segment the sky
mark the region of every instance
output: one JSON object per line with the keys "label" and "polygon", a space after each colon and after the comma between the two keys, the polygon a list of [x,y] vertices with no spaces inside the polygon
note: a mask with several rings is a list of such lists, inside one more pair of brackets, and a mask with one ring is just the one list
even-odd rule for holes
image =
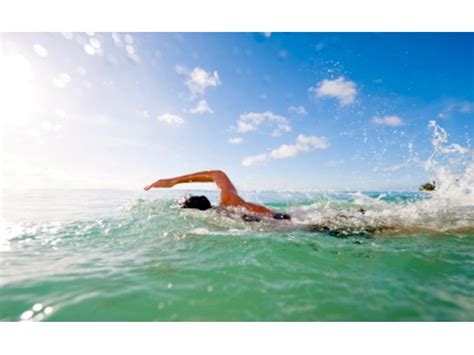
{"label": "sky", "polygon": [[2,126],[2,188],[98,188],[139,189],[154,180],[203,170],[218,169],[225,171],[240,190],[333,190],[346,191],[415,190],[432,176],[418,163],[432,155],[430,120],[434,120],[449,133],[449,142],[470,148],[473,133],[474,103],[474,34],[448,33],[2,33],[1,37],[0,68],[0,115]]}

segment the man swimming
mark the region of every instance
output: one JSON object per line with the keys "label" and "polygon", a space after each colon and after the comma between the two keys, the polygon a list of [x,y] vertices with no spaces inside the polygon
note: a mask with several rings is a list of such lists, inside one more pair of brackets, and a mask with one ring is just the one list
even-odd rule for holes
{"label": "man swimming", "polygon": [[[160,179],[144,187],[144,190],[147,191],[152,188],[169,188],[181,183],[202,182],[214,182],[220,190],[220,206],[235,208],[242,208],[252,214],[243,214],[242,219],[250,221],[259,221],[258,216],[267,217],[282,220],[290,220],[290,215],[276,212],[261,205],[247,202],[239,196],[235,187],[225,173],[219,170],[212,170],[210,171],[204,171],[172,178],[164,179]],[[206,210],[213,207],[206,196],[190,196],[181,204],[183,208],[193,208],[202,210]]]}

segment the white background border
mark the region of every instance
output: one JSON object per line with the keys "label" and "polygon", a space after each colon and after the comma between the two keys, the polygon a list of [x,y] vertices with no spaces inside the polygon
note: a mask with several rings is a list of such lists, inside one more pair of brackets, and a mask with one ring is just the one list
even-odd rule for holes
{"label": "white background border", "polygon": [[171,0],[167,1],[151,0],[115,1],[79,0],[75,1],[65,0],[14,0],[0,2],[0,31],[133,31],[266,31],[440,31],[472,31],[474,27],[474,18],[472,8],[467,0],[432,1],[424,0],[328,0],[324,1],[298,0],[285,1],[271,0],[224,0]]}
{"label": "white background border", "polygon": [[242,323],[175,323],[171,322],[153,323],[98,323],[0,323],[1,344],[2,354],[37,353],[69,355],[74,354],[171,354],[250,354],[347,354],[382,355],[421,354],[472,354],[472,342],[467,342],[473,333],[472,323],[336,323]]}

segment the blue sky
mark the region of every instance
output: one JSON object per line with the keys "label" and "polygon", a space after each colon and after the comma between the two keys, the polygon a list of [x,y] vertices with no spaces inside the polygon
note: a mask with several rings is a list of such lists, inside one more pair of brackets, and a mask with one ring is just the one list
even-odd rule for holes
{"label": "blue sky", "polygon": [[473,129],[474,105],[474,34],[298,33],[61,33],[14,34],[3,34],[2,75],[2,98],[8,98],[1,108],[3,137],[3,178],[6,187],[47,188],[117,188],[138,189],[155,179],[207,169],[225,170],[240,189],[331,190],[413,190],[430,177],[430,173],[411,161],[426,159],[432,151],[429,121],[436,120],[449,134],[449,142],[469,147]]}

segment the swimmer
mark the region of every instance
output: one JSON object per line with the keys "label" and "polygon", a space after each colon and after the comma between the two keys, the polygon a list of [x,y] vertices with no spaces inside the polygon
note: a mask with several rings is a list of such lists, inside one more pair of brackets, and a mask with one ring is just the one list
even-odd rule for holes
{"label": "swimmer", "polygon": [[[209,171],[204,171],[172,178],[164,179],[160,179],[144,187],[145,192],[153,188],[169,188],[181,183],[202,182],[214,182],[220,190],[220,206],[227,208],[242,208],[251,214],[245,214],[241,217],[247,221],[260,221],[259,216],[263,217],[272,218],[279,220],[291,220],[290,215],[273,211],[261,205],[247,202],[239,196],[235,187],[225,173],[219,170],[213,170]],[[206,196],[190,196],[180,205],[184,208],[192,208],[202,210],[213,208]]]}

